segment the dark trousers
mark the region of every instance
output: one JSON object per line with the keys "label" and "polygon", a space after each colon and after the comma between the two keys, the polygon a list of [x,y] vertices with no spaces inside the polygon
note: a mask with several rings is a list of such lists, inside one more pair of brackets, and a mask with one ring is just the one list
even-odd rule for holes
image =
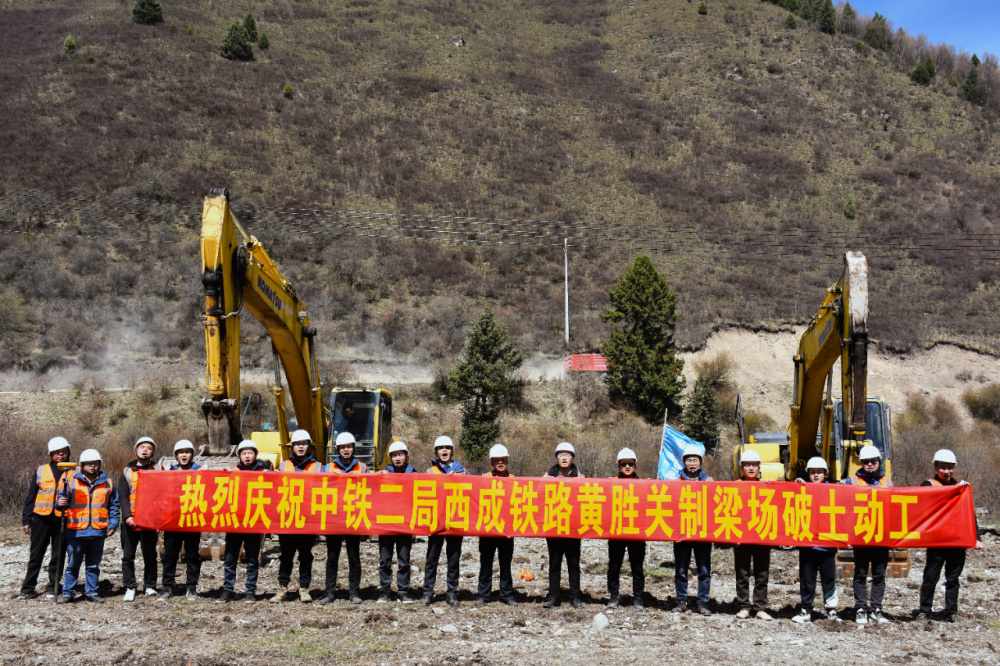
{"label": "dark trousers", "polygon": [[303,591],[308,590],[311,584],[313,557],[312,549],[316,540],[316,535],[284,534],[278,536],[280,549],[279,560],[278,582],[280,587],[287,587],[290,582],[294,559],[297,552],[299,559],[299,588]]}
{"label": "dark trousers", "polygon": [[247,562],[246,591],[255,594],[258,575],[262,537],[262,534],[246,533],[226,533],[225,545],[224,576],[223,589],[233,593],[235,585],[237,568],[241,547],[245,553]]}
{"label": "dark trousers", "polygon": [[642,598],[644,591],[645,577],[643,568],[647,544],[643,541],[621,540],[608,540],[609,564],[607,578],[609,596],[613,598],[619,597],[620,585],[620,576],[625,554],[627,549],[632,575],[633,598]]}
{"label": "dark trousers", "polygon": [[397,589],[399,593],[409,592],[411,575],[410,564],[410,557],[412,545],[412,535],[380,535],[379,540],[379,567],[380,589],[381,593],[389,593],[391,589],[392,577],[392,562],[394,550],[397,558]]}
{"label": "dark trousers", "polygon": [[[882,547],[855,547],[853,551],[855,565],[853,581],[853,586],[855,599],[854,606],[856,610],[862,610],[881,611],[885,588],[885,574],[889,559],[889,549]],[[871,569],[872,582],[870,604],[868,599],[867,580],[869,568]]]}
{"label": "dark trousers", "polygon": [[499,589],[501,599],[514,599],[513,578],[511,568],[514,546],[514,539],[505,537],[479,537],[480,564],[479,581],[477,593],[477,598],[489,601],[492,592],[493,570],[494,555],[496,554],[499,564]]}
{"label": "dark trousers", "polygon": [[[735,555],[737,604],[742,609],[752,609],[756,611],[763,611],[767,609],[768,599],[768,587],[771,547],[762,545],[736,545],[734,549]],[[749,583],[751,572],[754,578],[753,601],[751,606],[749,595]]]}
{"label": "dark trousers", "polygon": [[459,570],[463,536],[430,535],[428,539],[423,588],[424,595],[433,594],[436,583],[438,564],[442,549],[446,545],[447,575],[446,573],[447,590],[449,594],[457,593],[459,582]]}
{"label": "dark trousers", "polygon": [[926,562],[920,594],[920,610],[926,613],[931,613],[934,594],[943,567],[945,574],[945,604],[944,611],[945,615],[956,615],[958,608],[958,601],[960,585],[959,579],[964,567],[966,556],[966,550],[955,548],[928,548],[926,555]]}
{"label": "dark trousers", "polygon": [[163,587],[169,591],[175,585],[176,571],[181,549],[183,548],[185,553],[186,575],[186,587],[192,590],[196,589],[200,574],[201,564],[200,544],[201,534],[192,532],[165,532],[163,540],[164,550],[162,560],[163,571],[162,576]]}
{"label": "dark trousers", "polygon": [[546,538],[549,558],[549,597],[558,599],[560,593],[562,561],[565,556],[567,567],[571,597],[575,599],[581,597],[580,582],[580,564],[581,540],[569,538]]}
{"label": "dark trousers", "polygon": [[48,567],[48,582],[46,588],[46,594],[55,594],[57,590],[57,584],[62,575],[62,571],[57,572],[56,567],[59,556],[57,546],[65,552],[65,543],[58,543],[61,519],[53,516],[40,516],[34,513],[31,520],[30,548],[28,565],[26,575],[21,588],[21,594],[33,594],[37,583],[46,551],[50,551]]}
{"label": "dark trousers", "polygon": [[337,535],[327,534],[327,551],[325,591],[327,595],[332,595],[336,590],[340,555],[342,544],[346,545],[349,573],[349,595],[354,596],[359,596],[361,576],[360,547],[361,537],[354,535]]}
{"label": "dark trousers", "polygon": [[693,551],[698,578],[697,597],[698,603],[707,604],[709,600],[711,577],[711,565],[712,543],[681,541],[673,544],[675,564],[675,584],[676,596],[678,604],[685,603],[688,597],[688,573],[690,568],[691,558]]}
{"label": "dark trousers", "polygon": [[836,594],[836,550],[817,550],[813,548],[801,548],[799,551],[801,608],[808,610],[812,609],[815,597],[815,591],[818,573],[822,588],[824,601],[827,608],[836,608],[837,603]]}
{"label": "dark trousers", "polygon": [[157,576],[157,555],[156,550],[158,537],[156,530],[137,530],[129,527],[123,523],[120,530],[122,550],[122,574],[124,586],[128,589],[136,589],[135,560],[137,550],[141,547],[144,566],[143,579],[145,588],[151,589],[155,588]]}

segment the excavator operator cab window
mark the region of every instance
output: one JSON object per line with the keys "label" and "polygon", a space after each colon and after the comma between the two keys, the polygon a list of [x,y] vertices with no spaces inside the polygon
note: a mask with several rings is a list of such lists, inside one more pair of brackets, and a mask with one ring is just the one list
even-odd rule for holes
{"label": "excavator operator cab window", "polygon": [[371,445],[374,436],[375,426],[375,405],[376,396],[370,393],[359,391],[357,392],[345,392],[336,394],[333,407],[334,419],[334,426],[333,441],[341,432],[350,432],[355,438],[358,443]]}

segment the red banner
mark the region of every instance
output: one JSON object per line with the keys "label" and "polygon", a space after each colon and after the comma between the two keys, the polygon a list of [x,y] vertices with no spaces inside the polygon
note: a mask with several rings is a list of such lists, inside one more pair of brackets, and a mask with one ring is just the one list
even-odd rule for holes
{"label": "red banner", "polygon": [[885,546],[909,548],[941,547],[974,548],[976,538],[973,498],[970,486],[882,488],[829,484],[706,482],[601,479],[505,478],[416,474],[362,475],[269,472],[261,473],[198,470],[192,472],[142,471],[138,482],[135,521],[142,529],[180,531],[333,534],[442,534],[472,536],[555,537],[677,541],[682,540],[798,546]]}

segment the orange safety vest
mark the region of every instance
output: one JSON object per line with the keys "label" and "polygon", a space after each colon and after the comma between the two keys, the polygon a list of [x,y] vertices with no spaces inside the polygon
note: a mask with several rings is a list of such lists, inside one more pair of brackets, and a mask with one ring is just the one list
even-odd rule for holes
{"label": "orange safety vest", "polygon": [[[285,472],[298,472],[294,464],[290,459],[285,459],[282,464],[280,471]],[[322,465],[317,461],[308,464],[306,468],[302,472],[322,472]]]}
{"label": "orange safety vest", "polygon": [[[485,477],[490,476],[497,476],[494,474],[494,470],[491,470],[481,475]],[[514,477],[515,475],[508,473],[506,477],[495,477],[498,478],[503,478]]]}
{"label": "orange safety vest", "polygon": [[329,466],[329,473],[342,474],[365,474],[369,472],[367,465],[363,462],[359,460],[357,465],[356,465],[349,471],[344,471],[336,465],[331,462]]}
{"label": "orange safety vest", "polygon": [[[130,493],[129,498],[130,510],[133,514],[135,511],[136,491],[139,478],[138,471],[132,468],[128,468],[129,470],[128,481],[129,479]],[[148,469],[152,469],[152,466]]]}
{"label": "orange safety vest", "polygon": [[109,478],[94,487],[82,482],[74,476],[69,485],[69,504],[66,510],[67,521],[66,528],[72,530],[83,530],[89,527],[99,530],[108,528],[109,522],[109,501],[113,486]]}
{"label": "orange safety vest", "polygon": [[[862,480],[856,475],[852,477],[849,477],[849,481],[850,485],[869,485]],[[879,480],[877,487],[888,487],[888,483],[885,476],[881,476]]]}
{"label": "orange safety vest", "polygon": [[941,486],[945,485],[936,478],[938,477],[933,477],[935,478],[928,479],[928,480],[932,486]]}
{"label": "orange safety vest", "polygon": [[35,481],[38,488],[33,510],[35,514],[42,516],[54,515],[58,517],[62,515],[62,510],[55,507],[55,500],[58,493],[66,484],[62,472],[58,480],[54,477],[50,464],[43,464],[37,469]]}

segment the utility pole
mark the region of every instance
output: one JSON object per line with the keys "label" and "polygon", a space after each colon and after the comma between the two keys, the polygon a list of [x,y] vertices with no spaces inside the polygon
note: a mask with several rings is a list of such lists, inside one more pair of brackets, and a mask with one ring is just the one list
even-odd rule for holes
{"label": "utility pole", "polygon": [[564,307],[565,311],[565,346],[569,347],[569,299],[568,276],[568,238],[564,238],[564,272],[565,294],[565,303]]}

